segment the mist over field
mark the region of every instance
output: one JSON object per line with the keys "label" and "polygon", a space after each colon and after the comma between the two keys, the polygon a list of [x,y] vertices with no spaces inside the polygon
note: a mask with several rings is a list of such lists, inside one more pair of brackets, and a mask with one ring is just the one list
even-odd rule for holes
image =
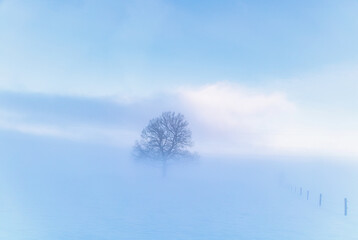
{"label": "mist over field", "polygon": [[[113,146],[104,146],[74,142],[24,134],[2,131],[1,174],[1,239],[62,239],[66,238],[85,239],[178,239],[223,239],[251,238],[266,239],[334,239],[339,238],[354,239],[358,214],[358,192],[355,187],[358,167],[356,163],[348,162],[339,162],[334,159],[304,159],[289,157],[247,157],[223,158],[204,156],[195,162],[170,164],[166,178],[162,177],[160,168],[133,161],[129,149],[123,149]],[[344,216],[343,197],[349,198],[349,216]],[[318,207],[318,193],[323,193],[323,207]],[[309,201],[306,200],[306,189],[310,190]],[[299,187],[303,187],[303,196],[299,196]]]}

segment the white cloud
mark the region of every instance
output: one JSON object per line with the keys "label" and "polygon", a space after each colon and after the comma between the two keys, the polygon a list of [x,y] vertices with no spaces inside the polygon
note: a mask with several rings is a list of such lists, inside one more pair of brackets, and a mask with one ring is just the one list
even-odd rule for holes
{"label": "white cloud", "polygon": [[208,122],[208,124],[222,124],[225,128],[229,128],[237,126],[257,128],[257,122],[260,122],[261,126],[269,119],[262,119],[265,117],[275,118],[283,113],[296,111],[293,103],[289,102],[282,93],[277,93],[265,94],[256,92],[250,89],[244,88],[234,84],[221,82],[213,85],[208,85],[198,89],[192,89],[182,90],[180,93],[185,102],[190,106],[195,114],[199,114],[202,118],[203,121]]}
{"label": "white cloud", "polygon": [[250,89],[234,84],[226,82],[221,82],[195,89],[182,89],[180,92],[181,99],[188,110],[193,126],[199,133],[197,134],[200,139],[197,143],[198,147],[201,151],[208,151],[214,153],[227,153],[231,154],[248,153],[267,151],[267,142],[269,139],[268,135],[278,131],[287,120],[296,114],[297,110],[295,105],[286,98],[284,94],[276,92],[267,94]]}
{"label": "white cloud", "polygon": [[191,121],[196,131],[198,151],[216,154],[293,154],[330,156],[334,155],[357,156],[358,151],[355,145],[358,141],[358,132],[343,124],[335,128],[331,128],[333,118],[325,117],[319,114],[315,114],[287,99],[286,95],[281,92],[265,93],[230,83],[222,82],[194,89],[181,89],[180,94]]}

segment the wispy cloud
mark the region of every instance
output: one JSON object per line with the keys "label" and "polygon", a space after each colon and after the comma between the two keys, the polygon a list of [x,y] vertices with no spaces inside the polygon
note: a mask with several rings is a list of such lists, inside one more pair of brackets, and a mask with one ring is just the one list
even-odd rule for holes
{"label": "wispy cloud", "polygon": [[8,118],[2,116],[0,123],[0,130],[12,131],[37,136],[55,138],[72,141],[96,144],[117,146],[122,147],[131,147],[137,135],[134,131],[119,127],[106,127],[105,124],[101,125],[89,125],[85,123],[78,124],[70,123],[65,124],[61,123],[54,124],[38,123],[34,123],[23,121],[18,118],[14,119],[14,117]]}
{"label": "wispy cloud", "polygon": [[26,93],[0,92],[0,129],[10,131],[14,131],[26,134],[63,139],[74,141],[90,142],[100,144],[107,144],[127,147],[134,142],[134,137],[133,133],[137,122],[136,117],[141,115],[136,113],[125,104],[120,105],[108,99],[96,98],[84,98],[65,96],[57,96]]}

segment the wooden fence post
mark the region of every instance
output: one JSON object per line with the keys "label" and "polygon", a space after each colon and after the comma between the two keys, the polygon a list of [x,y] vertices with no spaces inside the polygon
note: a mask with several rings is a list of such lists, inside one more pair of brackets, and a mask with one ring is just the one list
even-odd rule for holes
{"label": "wooden fence post", "polygon": [[320,192],[319,201],[319,205],[321,208],[322,202],[322,194]]}

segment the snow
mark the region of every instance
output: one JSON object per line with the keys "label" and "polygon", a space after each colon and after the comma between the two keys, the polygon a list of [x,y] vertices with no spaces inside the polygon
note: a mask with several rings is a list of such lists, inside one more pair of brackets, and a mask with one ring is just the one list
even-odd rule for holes
{"label": "snow", "polygon": [[[0,239],[14,240],[29,239],[156,239],[236,239],[306,239],[324,240],[335,239],[356,239],[358,218],[358,195],[355,189],[357,167],[351,163],[338,162],[310,161],[302,163],[263,158],[255,159],[241,158],[236,161],[202,158],[197,162],[190,164],[178,164],[170,166],[167,177],[163,178],[160,169],[145,165],[133,163],[130,158],[128,152],[104,146],[90,146],[41,138],[35,140],[24,135],[16,135],[4,132],[3,137],[0,167]],[[348,217],[343,214],[343,198],[348,197]],[[318,196],[321,191],[323,195],[323,207],[318,207]],[[306,200],[305,192],[310,189],[310,199]],[[303,187],[303,197],[298,194],[299,187]]]}

